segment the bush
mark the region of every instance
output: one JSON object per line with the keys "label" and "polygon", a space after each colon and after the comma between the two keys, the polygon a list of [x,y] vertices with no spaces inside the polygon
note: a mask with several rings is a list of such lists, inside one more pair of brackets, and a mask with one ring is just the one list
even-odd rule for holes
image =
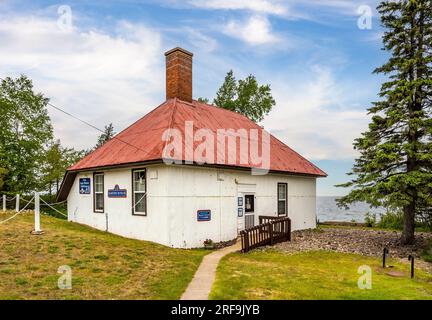
{"label": "bush", "polygon": [[403,213],[399,211],[391,212],[393,211],[388,211],[380,216],[380,220],[377,224],[378,227],[386,229],[395,229],[399,230],[403,229]]}
{"label": "bush", "polygon": [[213,249],[215,246],[215,242],[214,244],[213,240],[209,239],[206,239],[203,243],[205,248]]}
{"label": "bush", "polygon": [[422,256],[423,259],[428,262],[432,262],[432,241],[429,241],[429,242],[423,251],[421,256]]}
{"label": "bush", "polygon": [[[402,230],[404,223],[404,216],[402,211],[387,211],[385,214],[381,215],[380,220],[376,225],[377,227],[385,229],[391,229]],[[432,231],[432,225],[430,219],[425,219],[421,217],[417,216],[416,218],[415,225],[417,231]]]}
{"label": "bush", "polygon": [[365,215],[365,223],[367,227],[372,227],[376,226],[377,221],[376,218],[376,214],[372,214],[368,212]]}

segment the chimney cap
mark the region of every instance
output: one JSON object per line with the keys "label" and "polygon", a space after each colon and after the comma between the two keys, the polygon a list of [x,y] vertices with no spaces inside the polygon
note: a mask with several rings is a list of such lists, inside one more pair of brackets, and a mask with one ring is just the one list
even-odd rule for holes
{"label": "chimney cap", "polygon": [[172,49],[167,51],[166,53],[165,51],[165,56],[167,56],[177,51],[181,51],[181,52],[191,56],[192,57],[193,55],[194,54],[184,49],[179,47],[176,47]]}

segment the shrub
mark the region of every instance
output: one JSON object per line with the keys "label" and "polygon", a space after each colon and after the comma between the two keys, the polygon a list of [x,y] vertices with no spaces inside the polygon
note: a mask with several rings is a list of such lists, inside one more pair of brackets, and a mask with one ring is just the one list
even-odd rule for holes
{"label": "shrub", "polygon": [[209,239],[206,239],[203,243],[205,248],[214,248],[215,246],[215,242],[214,244],[213,240]]}
{"label": "shrub", "polygon": [[377,224],[378,227],[388,229],[395,229],[399,230],[403,229],[403,213],[400,211],[388,211],[380,216],[380,220]]}
{"label": "shrub", "polygon": [[365,223],[367,227],[373,227],[375,226],[377,222],[376,218],[376,214],[372,214],[368,212],[365,215]]}
{"label": "shrub", "polygon": [[432,241],[429,241],[429,242],[426,246],[421,255],[424,260],[428,262],[432,262]]}

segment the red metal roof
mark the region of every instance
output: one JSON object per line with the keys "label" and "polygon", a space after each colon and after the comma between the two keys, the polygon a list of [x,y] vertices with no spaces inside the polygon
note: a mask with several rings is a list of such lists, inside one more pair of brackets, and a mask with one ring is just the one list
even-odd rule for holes
{"label": "red metal roof", "polygon": [[[162,138],[164,132],[168,129],[177,129],[185,140],[185,121],[193,121],[193,128],[195,133],[198,129],[208,129],[216,135],[217,129],[232,129],[236,130],[243,129],[257,129],[261,138],[263,129],[244,115],[195,101],[190,103],[177,99],[170,99],[165,102],[124,130],[115,137],[68,169],[68,171],[74,171],[157,160],[161,160],[166,143]],[[274,171],[308,175],[317,176],[327,176],[324,172],[273,136],[270,136],[270,170]],[[239,157],[240,143],[237,143],[237,158],[234,164],[228,162],[228,154],[224,162],[217,161],[217,153],[221,150],[214,149],[215,158],[214,165],[226,165],[236,167],[253,167],[253,163],[242,164]],[[185,150],[183,146],[182,159],[177,160],[185,160]],[[202,142],[194,142],[194,148]]]}

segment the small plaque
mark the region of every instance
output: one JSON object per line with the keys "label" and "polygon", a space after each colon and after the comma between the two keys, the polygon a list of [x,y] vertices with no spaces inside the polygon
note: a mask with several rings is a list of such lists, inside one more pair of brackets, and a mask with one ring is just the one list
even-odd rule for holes
{"label": "small plaque", "polygon": [[211,210],[198,210],[197,213],[197,221],[210,221],[211,219]]}
{"label": "small plaque", "polygon": [[119,185],[115,185],[114,188],[115,189],[109,189],[108,192],[108,197],[111,198],[126,198],[127,196],[127,190],[125,189],[120,189]]}

